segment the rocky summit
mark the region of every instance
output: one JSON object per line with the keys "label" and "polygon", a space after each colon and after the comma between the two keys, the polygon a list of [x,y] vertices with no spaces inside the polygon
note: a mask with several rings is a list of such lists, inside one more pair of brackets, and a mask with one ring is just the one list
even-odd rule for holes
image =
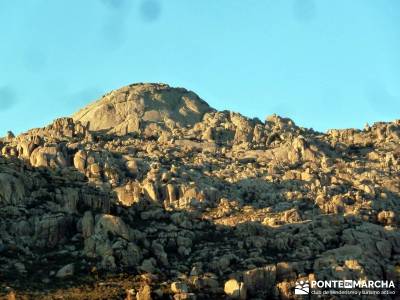
{"label": "rocky summit", "polygon": [[[384,280],[398,282],[400,278],[400,243],[399,220],[400,198],[400,121],[376,123],[363,129],[332,130],[323,133],[297,126],[292,120],[275,115],[270,116],[264,121],[248,118],[238,113],[215,110],[193,92],[163,84],[134,84],[111,92],[72,116],[58,119],[46,127],[34,129],[16,136],[9,132],[0,142],[0,295],[12,299],[293,299],[296,282],[323,280]],[[334,295],[325,299],[350,298],[345,295]],[[382,299],[376,295],[364,299]]]}

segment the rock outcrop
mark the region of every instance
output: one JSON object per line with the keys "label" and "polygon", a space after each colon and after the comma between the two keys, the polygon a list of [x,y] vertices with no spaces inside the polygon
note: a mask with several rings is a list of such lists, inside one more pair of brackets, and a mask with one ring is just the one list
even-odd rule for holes
{"label": "rock outcrop", "polygon": [[99,100],[76,113],[73,117],[73,119],[89,126],[91,130],[104,130],[105,132],[123,135],[130,133],[140,132],[153,124],[162,123],[165,127],[170,128],[192,125],[200,121],[205,113],[212,111],[208,104],[194,93],[184,89],[172,88],[164,84],[134,84],[111,92],[103,97]]}

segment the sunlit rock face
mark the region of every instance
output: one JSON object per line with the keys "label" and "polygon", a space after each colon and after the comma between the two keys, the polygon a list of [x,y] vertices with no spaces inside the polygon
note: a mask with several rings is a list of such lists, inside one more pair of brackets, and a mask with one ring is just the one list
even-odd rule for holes
{"label": "sunlit rock face", "polygon": [[109,298],[128,297],[193,299],[293,299],[295,282],[310,280],[399,280],[400,249],[399,217],[400,195],[400,122],[380,122],[361,130],[332,130],[322,133],[298,126],[292,120],[275,115],[268,116],[265,121],[245,117],[235,112],[215,110],[191,91],[162,84],[134,84],[111,92],[70,117],[60,118],[43,128],[37,128],[16,136],[11,134],[0,140],[0,297],[9,293],[4,287],[11,286],[17,295],[40,298],[53,293],[52,288],[56,286],[65,296],[76,297],[67,286],[74,286],[82,297],[90,291]]}
{"label": "sunlit rock face", "polygon": [[172,88],[164,84],[134,84],[111,92],[102,97],[101,99],[81,110],[73,115],[73,119],[84,124],[90,123],[90,130],[103,130],[110,133],[125,134],[132,132],[140,132],[148,123],[162,123],[167,126],[184,126],[191,125],[200,121],[205,113],[211,111],[209,105],[194,93],[181,88]]}

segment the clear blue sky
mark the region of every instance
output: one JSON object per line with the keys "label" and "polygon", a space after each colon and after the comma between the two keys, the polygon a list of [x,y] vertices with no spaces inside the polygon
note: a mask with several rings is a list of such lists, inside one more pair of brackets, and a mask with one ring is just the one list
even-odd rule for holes
{"label": "clear blue sky", "polygon": [[297,124],[323,131],[329,128],[363,127],[366,122],[400,119],[400,0],[200,0],[8,0],[0,0],[0,136],[10,129],[17,133],[30,128],[43,126],[57,117],[68,115],[110,90],[135,82],[164,82],[174,86],[181,86],[195,91],[214,108],[238,111],[247,116],[263,118],[274,112],[292,118]]}

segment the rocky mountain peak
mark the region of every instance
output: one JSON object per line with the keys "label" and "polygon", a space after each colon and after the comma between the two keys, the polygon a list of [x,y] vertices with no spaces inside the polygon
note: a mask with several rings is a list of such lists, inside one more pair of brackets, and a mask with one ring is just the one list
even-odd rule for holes
{"label": "rocky mountain peak", "polygon": [[17,136],[9,132],[0,142],[0,299],[197,299],[299,299],[294,293],[297,282],[320,280],[385,280],[399,282],[400,248],[400,149],[400,121],[376,123],[362,130],[354,129],[331,130],[324,134],[298,126],[290,119],[271,114],[264,122],[229,111],[216,111],[192,92],[162,84],[134,84],[111,92],[71,117],[56,119],[46,127],[33,129]]}
{"label": "rocky mountain peak", "polygon": [[146,83],[138,83],[129,85],[113,91],[105,95],[100,99],[84,108],[73,115],[74,120],[86,124],[90,123],[90,130],[100,130],[111,133],[124,134],[131,132],[139,132],[143,124],[154,123],[168,123],[180,127],[190,125],[200,121],[205,113],[213,110],[207,103],[194,93],[183,88],[173,88],[166,84]]}

